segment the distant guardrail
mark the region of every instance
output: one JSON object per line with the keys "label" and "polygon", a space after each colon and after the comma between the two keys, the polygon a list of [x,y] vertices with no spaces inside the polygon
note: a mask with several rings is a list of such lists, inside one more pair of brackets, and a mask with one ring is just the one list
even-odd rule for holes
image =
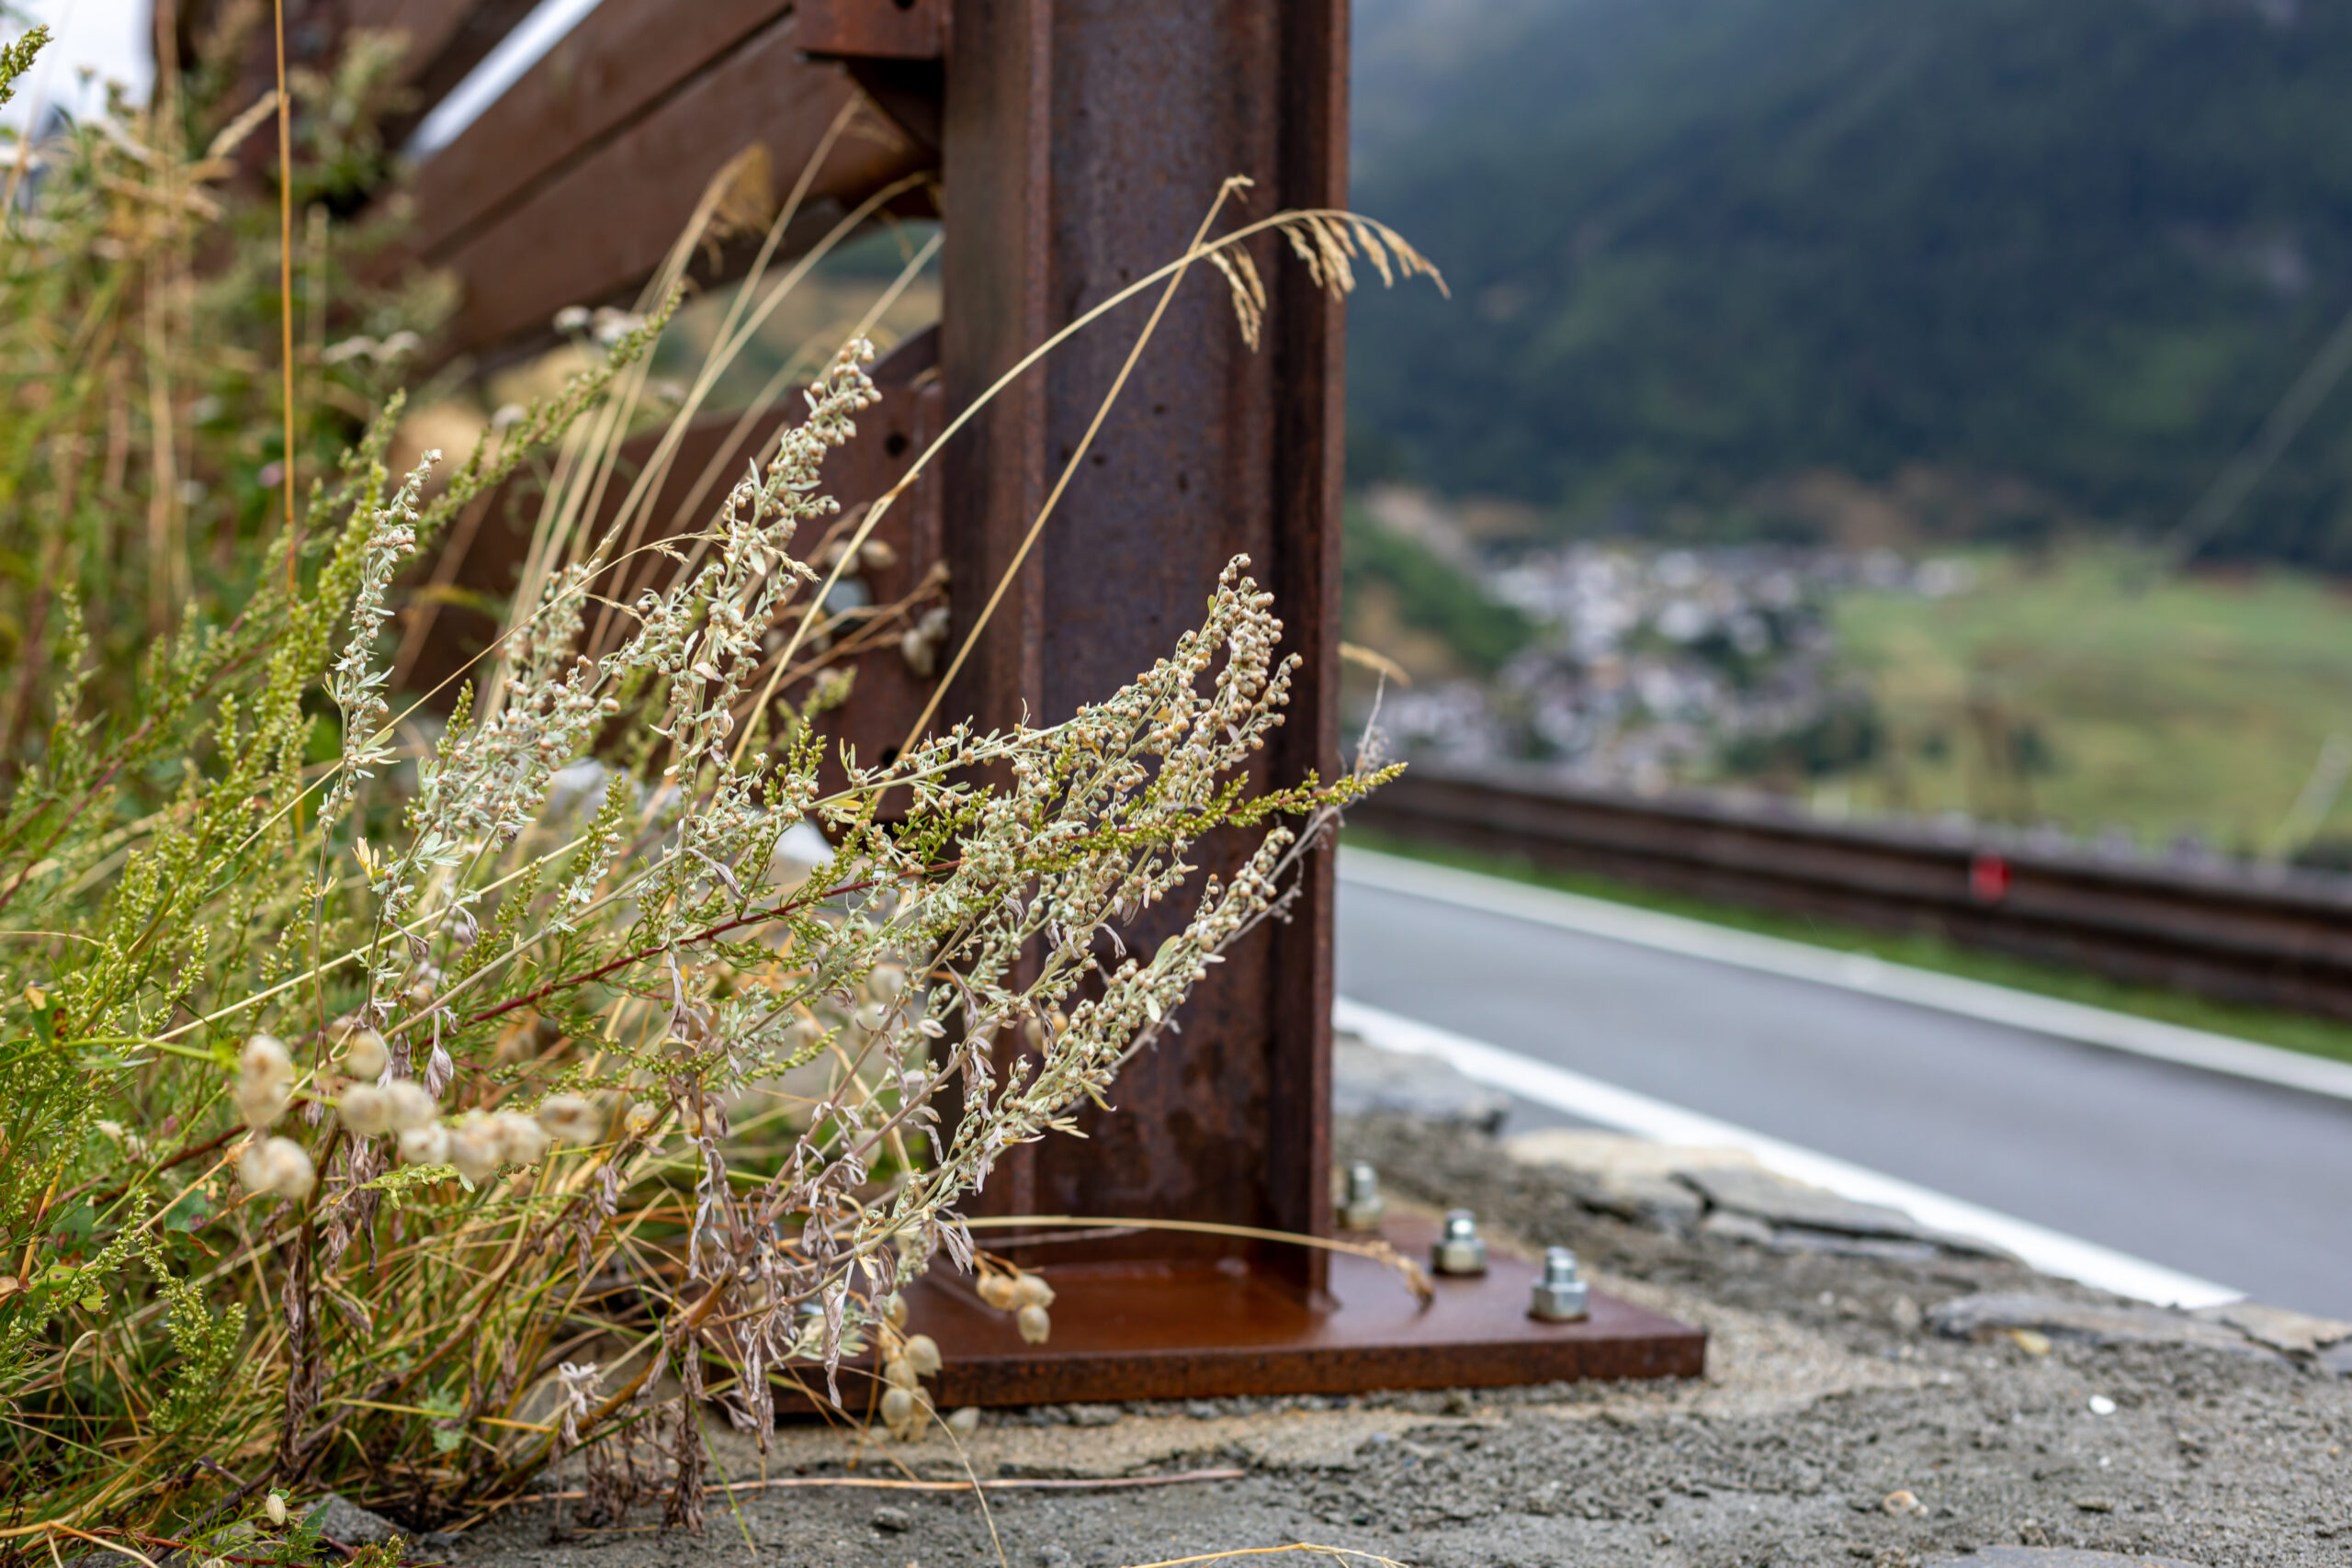
{"label": "distant guardrail", "polygon": [[1879,930],[1933,932],[1954,942],[2031,960],[2222,999],[2352,1019],[2352,877],[2229,862],[2185,868],[2036,845],[2018,836],[1907,826],[1826,823],[1783,803],[1679,795],[1646,797],[1485,771],[1466,772],[1419,763],[1350,811],[1350,825],[1400,838],[1457,846],[1661,890]]}

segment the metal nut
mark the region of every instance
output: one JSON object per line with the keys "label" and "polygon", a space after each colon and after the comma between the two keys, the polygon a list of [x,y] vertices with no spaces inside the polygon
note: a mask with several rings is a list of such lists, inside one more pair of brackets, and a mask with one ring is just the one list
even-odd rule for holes
{"label": "metal nut", "polygon": [[1445,1216],[1443,1232],[1433,1249],[1433,1269],[1439,1274],[1459,1276],[1483,1275],[1487,1270],[1487,1250],[1485,1241],[1477,1235],[1475,1215],[1468,1210],[1452,1210]]}
{"label": "metal nut", "polygon": [[1546,1250],[1543,1274],[1533,1285],[1530,1316],[1545,1321],[1577,1321],[1589,1316],[1587,1284],[1581,1280],[1575,1253],[1566,1247],[1554,1247]]}
{"label": "metal nut", "polygon": [[1385,1213],[1385,1200],[1380,1192],[1376,1170],[1368,1161],[1352,1162],[1347,1172],[1345,1197],[1340,1208],[1340,1222],[1342,1229],[1356,1232],[1377,1231]]}

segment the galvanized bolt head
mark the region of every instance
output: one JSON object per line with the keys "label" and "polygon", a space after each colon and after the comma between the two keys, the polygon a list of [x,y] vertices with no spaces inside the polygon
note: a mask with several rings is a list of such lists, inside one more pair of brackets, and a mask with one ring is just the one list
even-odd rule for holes
{"label": "galvanized bolt head", "polygon": [[1445,1216],[1443,1232],[1433,1249],[1433,1270],[1439,1274],[1461,1276],[1483,1275],[1487,1269],[1487,1249],[1485,1242],[1477,1234],[1475,1215],[1468,1210],[1452,1210]]}
{"label": "galvanized bolt head", "polygon": [[1370,1162],[1358,1160],[1352,1163],[1347,1171],[1346,1194],[1340,1211],[1341,1228],[1351,1231],[1371,1231],[1378,1229],[1385,1212],[1385,1201],[1380,1191],[1376,1170]]}
{"label": "galvanized bolt head", "polygon": [[1588,1286],[1580,1279],[1577,1262],[1573,1251],[1564,1247],[1547,1247],[1542,1277],[1533,1285],[1530,1316],[1547,1321],[1576,1321],[1588,1316]]}

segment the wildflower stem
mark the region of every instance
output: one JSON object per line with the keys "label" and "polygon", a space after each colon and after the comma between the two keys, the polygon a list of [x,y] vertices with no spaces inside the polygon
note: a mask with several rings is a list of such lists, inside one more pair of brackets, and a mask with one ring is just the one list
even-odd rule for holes
{"label": "wildflower stem", "polygon": [[281,355],[282,361],[282,442],[281,479],[287,535],[289,541],[286,562],[286,590],[290,600],[296,592],[300,539],[295,500],[296,485],[294,317],[292,295],[293,263],[290,123],[291,107],[288,85],[284,0],[273,0],[279,178]]}

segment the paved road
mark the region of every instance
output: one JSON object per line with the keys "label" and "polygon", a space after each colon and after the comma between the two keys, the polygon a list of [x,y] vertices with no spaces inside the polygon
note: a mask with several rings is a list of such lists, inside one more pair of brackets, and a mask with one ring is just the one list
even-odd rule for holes
{"label": "paved road", "polygon": [[2220,1077],[1887,1000],[1470,910],[1343,879],[1338,907],[1338,983],[1341,994],[2238,1289],[2273,1304],[2352,1319],[2352,1105]]}

